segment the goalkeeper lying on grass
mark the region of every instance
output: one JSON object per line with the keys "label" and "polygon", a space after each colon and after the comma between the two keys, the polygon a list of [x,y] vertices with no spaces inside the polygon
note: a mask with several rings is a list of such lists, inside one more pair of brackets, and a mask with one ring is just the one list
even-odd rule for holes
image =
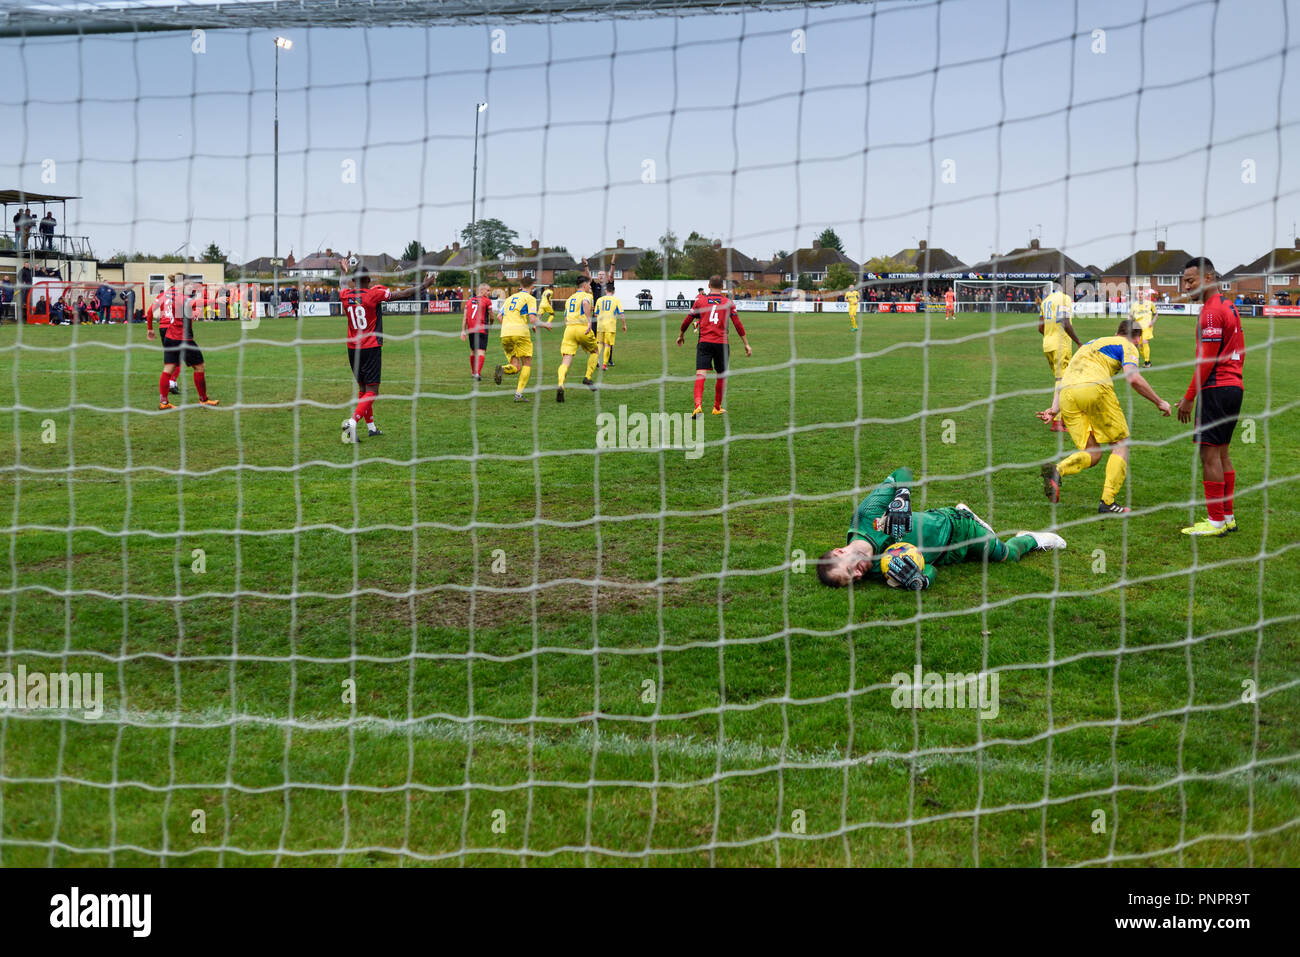
{"label": "goalkeeper lying on grass", "polygon": [[[1030,551],[1064,549],[1067,542],[1051,532],[1021,532],[1003,543],[995,531],[964,504],[912,513],[909,483],[914,479],[911,470],[900,466],[864,500],[855,511],[845,546],[834,548],[822,555],[818,562],[818,577],[824,584],[839,588],[869,576],[883,577],[890,586],[921,590],[934,584],[935,566],[967,561],[1014,562]],[[881,573],[880,555],[897,542],[914,545],[924,561],[905,554],[890,558],[887,576]]]}

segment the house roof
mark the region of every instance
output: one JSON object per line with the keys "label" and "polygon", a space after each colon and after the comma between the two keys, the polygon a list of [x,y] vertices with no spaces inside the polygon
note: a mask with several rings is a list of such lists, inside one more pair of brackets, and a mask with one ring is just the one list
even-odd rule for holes
{"label": "house roof", "polygon": [[764,272],[764,263],[751,257],[732,247],[719,247],[718,251],[723,255],[726,266],[725,271],[729,273],[736,272]]}
{"label": "house roof", "polygon": [[927,244],[916,248],[905,248],[890,258],[912,265],[920,273],[957,271],[965,268],[965,264],[955,256],[942,247],[932,247]]}
{"label": "house roof", "polygon": [[1250,263],[1237,267],[1234,271],[1243,276],[1252,276],[1300,273],[1300,239],[1296,239],[1295,248],[1281,247],[1272,249]]}
{"label": "house roof", "polygon": [[530,266],[539,270],[550,270],[558,272],[574,271],[578,270],[578,263],[567,251],[553,247],[529,246],[520,246],[512,247],[498,259],[491,262],[501,265],[517,265]]}
{"label": "house roof", "polygon": [[587,257],[588,268],[595,271],[613,269],[634,270],[646,250],[640,247],[620,245],[613,247],[607,247]]}
{"label": "house roof", "polygon": [[1006,274],[1026,274],[1081,273],[1085,271],[1084,267],[1060,250],[1052,248],[1041,248],[1035,239],[1029,246],[1015,249],[1008,253],[994,256],[988,260],[969,266],[969,271],[979,273],[988,272]]}
{"label": "house roof", "polygon": [[856,271],[860,265],[841,252],[832,248],[815,245],[812,247],[799,249],[789,255],[776,260],[767,265],[764,271],[768,273],[793,274],[811,271],[823,271],[833,264],[841,263]]}
{"label": "house roof", "polygon": [[1143,275],[1181,275],[1186,262],[1192,258],[1191,254],[1181,249],[1168,250],[1159,243],[1156,249],[1138,250],[1102,271],[1101,275],[1109,277],[1118,276],[1125,277]]}

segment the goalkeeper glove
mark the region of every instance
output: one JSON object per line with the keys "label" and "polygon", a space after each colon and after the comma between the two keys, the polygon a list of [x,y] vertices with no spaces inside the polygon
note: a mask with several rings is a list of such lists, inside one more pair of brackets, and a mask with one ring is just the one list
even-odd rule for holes
{"label": "goalkeeper glove", "polygon": [[918,591],[926,589],[930,583],[911,556],[905,555],[894,559],[889,563],[888,576],[900,587]]}
{"label": "goalkeeper glove", "polygon": [[889,503],[886,514],[882,517],[877,526],[878,530],[883,531],[892,538],[899,539],[912,531],[912,518],[910,489],[903,487],[899,487],[894,498]]}

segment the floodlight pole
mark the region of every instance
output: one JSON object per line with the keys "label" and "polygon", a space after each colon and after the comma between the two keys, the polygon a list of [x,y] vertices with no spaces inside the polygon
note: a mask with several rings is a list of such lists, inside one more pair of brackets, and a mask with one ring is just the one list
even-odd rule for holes
{"label": "floodlight pole", "polygon": [[273,278],[273,291],[271,303],[273,316],[279,318],[279,294],[278,281],[279,277],[278,252],[278,195],[279,173],[278,98],[278,59],[281,46],[281,38],[276,37],[275,42],[274,65],[273,126],[274,181],[273,192],[273,252],[272,256]]}
{"label": "floodlight pole", "polygon": [[477,200],[477,168],[479,121],[479,115],[487,108],[487,103],[476,103],[473,160],[473,174],[471,212],[470,258],[471,266],[471,290],[476,294],[478,283],[478,265],[476,253],[476,222]]}

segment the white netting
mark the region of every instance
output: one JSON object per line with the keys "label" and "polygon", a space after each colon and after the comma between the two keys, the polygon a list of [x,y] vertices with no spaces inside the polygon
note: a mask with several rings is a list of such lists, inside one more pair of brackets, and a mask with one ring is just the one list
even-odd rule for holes
{"label": "white netting", "polygon": [[[8,217],[32,205],[60,210],[56,243],[37,246],[16,218],[0,257],[16,288],[0,317],[22,319],[35,283],[75,299],[132,288],[132,316],[180,273],[204,372],[182,350],[174,391],[141,322],[0,328],[8,582],[0,690],[0,864],[488,863],[931,864],[1296,864],[1299,677],[1295,668],[1298,410],[1293,319],[1296,95],[1290,4],[1174,3],[1119,10],[946,0],[897,4],[364,3],[10,6],[3,24]],[[1060,504],[1045,502],[1038,470],[1075,450],[1033,416],[1052,400],[1034,300],[1069,273],[1081,340],[1114,334],[1119,290],[1155,289],[1161,306],[1147,379],[1175,405],[1192,375],[1194,307],[1176,302],[1186,259],[1212,256],[1245,318],[1246,396],[1234,441],[1238,533],[1199,540],[1179,533],[1206,508],[1189,426],[1161,417],[1120,378],[1114,388],[1133,433],[1122,517],[1096,513],[1105,465],[1065,478]],[[1023,528],[1059,532],[1070,546],[1016,562],[949,564],[916,596],[869,580],[845,592],[818,584],[816,556],[842,542],[856,506],[899,466],[911,467],[914,509],[967,505],[1008,540]],[[341,445],[339,418],[363,410],[346,351],[338,272],[360,267],[395,291],[437,274],[430,291],[384,305],[384,368],[373,417],[385,434]],[[555,290],[556,328],[537,330],[522,403],[493,324],[480,381],[462,310],[480,277],[502,301],[528,277]],[[724,414],[712,415],[714,374],[692,420],[695,331],[674,345],[689,303],[712,274],[725,273],[754,355],[732,329]],[[613,285],[627,319],[589,392],[581,345],[557,403],[564,304],[581,272]],[[918,677],[938,698],[902,698]]]}

